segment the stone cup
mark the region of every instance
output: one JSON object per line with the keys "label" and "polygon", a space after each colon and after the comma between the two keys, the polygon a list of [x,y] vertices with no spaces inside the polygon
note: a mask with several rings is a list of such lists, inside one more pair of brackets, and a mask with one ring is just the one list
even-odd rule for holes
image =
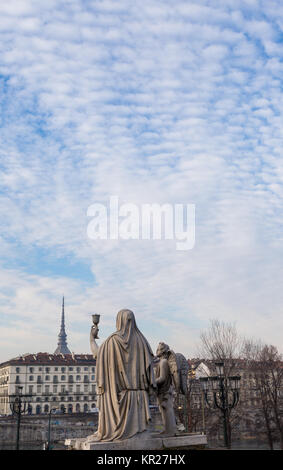
{"label": "stone cup", "polygon": [[98,314],[93,314],[92,316],[92,320],[94,325],[98,325],[100,319],[100,315]]}

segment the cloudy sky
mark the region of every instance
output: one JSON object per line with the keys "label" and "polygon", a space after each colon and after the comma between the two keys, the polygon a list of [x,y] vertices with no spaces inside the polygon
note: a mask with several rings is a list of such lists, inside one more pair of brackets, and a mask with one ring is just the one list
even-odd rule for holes
{"label": "cloudy sky", "polygon": [[[115,316],[119,309],[127,307],[135,312],[138,325],[155,349],[159,341],[165,341],[177,352],[195,356],[200,331],[206,328],[211,317],[235,323],[240,333],[281,347],[283,326],[282,141],[283,8],[281,0],[161,0],[47,0],[11,0],[0,3],[0,26],[1,180],[0,362],[23,353],[55,350],[60,323],[61,301],[64,293],[68,347],[77,353],[89,351],[90,313],[101,313],[101,341],[115,330]],[[174,240],[91,240],[87,237],[88,207],[97,202],[106,204],[112,194],[122,201],[140,206],[146,203],[196,204],[196,243],[192,250],[177,252]]]}

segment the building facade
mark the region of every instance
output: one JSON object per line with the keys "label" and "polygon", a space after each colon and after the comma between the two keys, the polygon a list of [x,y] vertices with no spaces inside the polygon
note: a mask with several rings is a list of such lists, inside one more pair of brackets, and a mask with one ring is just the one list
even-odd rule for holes
{"label": "building facade", "polygon": [[20,392],[24,395],[30,395],[29,404],[29,414],[38,414],[47,413],[53,408],[69,413],[81,413],[93,410],[96,406],[95,369],[96,362],[91,354],[75,354],[70,351],[67,345],[67,335],[65,329],[65,309],[63,296],[62,304],[60,329],[58,337],[58,344],[54,354],[45,353],[25,354],[0,364],[0,415],[11,415],[9,396]]}
{"label": "building facade", "polygon": [[27,394],[31,396],[29,400],[30,405],[29,414],[37,414],[48,413],[52,407],[64,411],[67,413],[86,412],[90,411],[96,407],[95,366],[96,362],[92,355],[84,354],[60,354],[38,353],[36,354],[27,354],[10,360],[4,363],[0,364],[0,415],[6,415],[11,414],[9,402],[9,396],[18,393],[20,389],[22,394]]}

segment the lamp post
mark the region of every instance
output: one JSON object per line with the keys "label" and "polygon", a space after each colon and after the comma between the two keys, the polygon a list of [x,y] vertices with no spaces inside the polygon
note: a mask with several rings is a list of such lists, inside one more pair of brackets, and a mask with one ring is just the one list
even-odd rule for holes
{"label": "lamp post", "polygon": [[51,417],[52,413],[56,411],[56,408],[51,408],[49,412],[48,425],[48,432],[47,445],[45,450],[50,450],[51,446]]}
{"label": "lamp post", "polygon": [[[215,364],[217,376],[204,377],[200,378],[202,385],[206,402],[208,406],[220,409],[223,416],[223,429],[225,446],[230,449],[231,445],[230,433],[228,427],[228,419],[230,410],[238,405],[239,397],[239,384],[241,377],[239,376],[234,376],[226,377],[224,373],[224,362],[217,362]],[[211,391],[213,395],[213,401],[209,396]]]}
{"label": "lamp post", "polygon": [[9,396],[9,400],[10,408],[12,412],[13,415],[17,415],[17,424],[16,445],[16,450],[19,450],[20,431],[21,415],[27,412],[29,408],[29,400],[31,396],[32,395],[23,395],[22,392],[23,387],[18,385],[17,389],[17,393],[10,395]]}
{"label": "lamp post", "polygon": [[206,429],[205,423],[205,419],[204,402],[204,393],[202,389],[201,394],[201,400],[202,416],[202,434],[205,434],[206,432],[205,427]]}

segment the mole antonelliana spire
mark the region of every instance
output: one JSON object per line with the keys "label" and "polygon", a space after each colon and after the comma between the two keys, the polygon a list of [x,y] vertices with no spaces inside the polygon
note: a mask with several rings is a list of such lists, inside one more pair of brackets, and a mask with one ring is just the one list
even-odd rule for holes
{"label": "mole antonelliana spire", "polygon": [[63,295],[62,307],[61,322],[61,326],[60,331],[58,337],[58,345],[54,353],[55,354],[71,354],[71,351],[68,349],[67,344],[67,336],[65,330],[65,321],[64,302],[64,297]]}

